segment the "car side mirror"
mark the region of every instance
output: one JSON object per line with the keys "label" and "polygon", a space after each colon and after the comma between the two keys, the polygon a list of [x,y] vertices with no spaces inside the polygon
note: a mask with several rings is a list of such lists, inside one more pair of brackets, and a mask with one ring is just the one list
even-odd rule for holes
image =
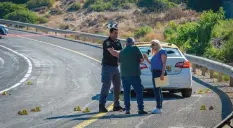
{"label": "car side mirror", "polygon": [[149,55],[151,51],[150,48],[146,53]]}

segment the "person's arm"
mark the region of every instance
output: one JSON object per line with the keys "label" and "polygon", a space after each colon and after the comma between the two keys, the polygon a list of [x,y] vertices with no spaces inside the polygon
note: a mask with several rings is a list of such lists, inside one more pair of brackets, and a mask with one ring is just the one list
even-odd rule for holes
{"label": "person's arm", "polygon": [[119,53],[120,51],[121,49],[122,51],[122,47],[120,42],[118,42],[116,43],[120,46],[119,47],[120,50],[114,50],[115,49],[111,46],[112,47],[107,47],[107,49],[110,53],[112,56],[119,57]]}
{"label": "person's arm", "polygon": [[122,53],[119,53],[118,61],[118,65],[120,65],[120,54]]}
{"label": "person's arm", "polygon": [[139,61],[140,63],[144,62],[144,59],[142,54],[138,47],[137,46],[135,47],[136,53],[137,57],[138,55]]}
{"label": "person's arm", "polygon": [[119,57],[119,52],[121,52],[113,49],[115,48],[107,48],[107,49],[110,53],[112,56]]}
{"label": "person's arm", "polygon": [[151,63],[146,54],[143,54],[144,59],[150,64],[151,64]]}
{"label": "person's arm", "polygon": [[161,53],[162,67],[162,73],[160,79],[163,80],[164,80],[165,71],[166,69],[167,55],[166,51],[164,51]]}

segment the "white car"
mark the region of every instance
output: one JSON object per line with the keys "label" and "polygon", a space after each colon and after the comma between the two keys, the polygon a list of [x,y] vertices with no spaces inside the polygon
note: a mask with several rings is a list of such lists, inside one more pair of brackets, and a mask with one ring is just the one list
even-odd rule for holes
{"label": "white car", "polygon": [[[185,97],[190,97],[192,94],[192,78],[191,65],[190,63],[176,45],[168,43],[161,43],[163,49],[167,51],[167,61],[166,70],[168,75],[169,85],[161,88],[164,91],[168,91],[171,93],[181,92],[182,96]],[[149,91],[150,93],[154,93],[152,91],[153,87],[152,80],[152,75],[151,71],[150,66],[146,61],[140,65],[141,71],[141,76],[142,84],[144,87],[144,91]],[[136,45],[138,46],[140,50],[143,54],[147,54],[149,61],[152,57],[151,54],[151,50],[150,43],[137,43]],[[113,88],[112,87],[111,92],[113,92]]]}
{"label": "white car", "polygon": [[3,35],[7,35],[8,33],[8,29],[6,25],[0,24],[0,37],[1,39]]}

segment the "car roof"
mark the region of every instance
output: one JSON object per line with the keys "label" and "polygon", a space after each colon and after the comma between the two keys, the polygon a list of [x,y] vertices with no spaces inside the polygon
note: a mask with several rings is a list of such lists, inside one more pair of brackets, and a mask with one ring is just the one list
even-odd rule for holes
{"label": "car roof", "polygon": [[[162,47],[173,48],[178,48],[175,44],[163,42],[160,42]],[[135,45],[139,47],[147,46],[151,46],[151,43],[149,42],[136,42]]]}
{"label": "car roof", "polygon": [[8,27],[6,25],[2,24],[0,24],[0,27]]}

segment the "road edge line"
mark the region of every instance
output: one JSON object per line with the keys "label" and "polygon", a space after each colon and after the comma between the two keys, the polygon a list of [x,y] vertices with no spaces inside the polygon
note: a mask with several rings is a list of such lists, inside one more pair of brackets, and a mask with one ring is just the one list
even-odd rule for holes
{"label": "road edge line", "polygon": [[2,45],[0,45],[0,47],[1,47],[8,50],[9,51],[10,51],[19,56],[20,56],[25,59],[28,64],[28,70],[24,77],[20,80],[21,81],[8,88],[1,91],[0,92],[1,93],[6,92],[4,91],[8,91],[17,87],[23,83],[31,76],[32,70],[32,63],[26,56],[11,49]]}

